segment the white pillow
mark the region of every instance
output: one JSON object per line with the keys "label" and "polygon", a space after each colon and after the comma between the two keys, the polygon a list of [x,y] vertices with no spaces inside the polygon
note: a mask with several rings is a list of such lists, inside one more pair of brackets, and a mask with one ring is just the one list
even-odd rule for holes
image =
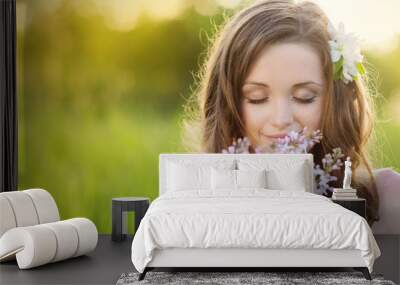
{"label": "white pillow", "polygon": [[167,191],[181,191],[197,189],[210,189],[210,167],[202,166],[202,167],[191,165],[185,165],[172,162],[169,162],[168,168],[167,187]]}
{"label": "white pillow", "polygon": [[267,188],[270,189],[279,190],[302,191],[306,191],[308,185],[306,176],[307,174],[306,162],[303,160],[299,160],[276,158],[278,159],[264,159],[238,159],[237,162],[239,170],[258,170],[267,169]]}
{"label": "white pillow", "polygon": [[260,170],[236,170],[236,176],[237,188],[267,188],[267,171],[264,169]]}
{"label": "white pillow", "polygon": [[236,188],[236,170],[228,169],[217,169],[213,167],[211,170],[211,189],[213,190],[224,189],[235,190]]}
{"label": "white pillow", "polygon": [[202,190],[206,190],[211,191],[211,168],[222,169],[235,169],[236,162],[235,159],[214,159],[206,158],[202,159],[180,158],[175,158],[166,160],[166,191]]}
{"label": "white pillow", "polygon": [[222,169],[218,169],[212,168],[211,173],[211,190],[239,190],[242,188],[267,188],[267,183],[266,170],[238,170]]}
{"label": "white pillow", "polygon": [[269,186],[271,189],[275,189],[295,191],[303,191],[305,192],[307,188],[306,169],[305,161],[294,163],[290,163],[290,167],[285,169],[274,168],[269,170],[267,175],[268,179]]}

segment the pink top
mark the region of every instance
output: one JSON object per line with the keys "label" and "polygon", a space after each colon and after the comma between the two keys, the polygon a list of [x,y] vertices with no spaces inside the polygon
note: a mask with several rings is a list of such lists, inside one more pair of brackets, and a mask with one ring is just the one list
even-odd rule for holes
{"label": "pink top", "polygon": [[389,168],[383,168],[374,170],[374,175],[376,180],[376,184],[380,202],[379,203],[379,210],[380,220],[372,225],[372,229],[374,234],[400,234],[400,174],[393,170]]}

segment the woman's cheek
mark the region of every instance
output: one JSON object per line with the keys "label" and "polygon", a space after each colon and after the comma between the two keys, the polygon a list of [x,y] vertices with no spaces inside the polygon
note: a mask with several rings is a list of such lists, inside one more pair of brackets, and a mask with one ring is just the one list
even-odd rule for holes
{"label": "woman's cheek", "polygon": [[263,105],[250,104],[246,104],[243,108],[243,112],[246,131],[246,136],[249,137],[250,141],[254,144],[258,145],[260,143],[259,132],[265,125],[268,120],[267,116],[268,114],[268,110],[267,106]]}
{"label": "woman's cheek", "polygon": [[303,104],[301,105],[297,104],[294,108],[294,114],[295,120],[303,127],[307,127],[309,131],[310,130],[315,130],[320,129],[320,125],[322,112],[322,103],[319,101],[308,104]]}
{"label": "woman's cheek", "polygon": [[243,115],[245,126],[246,136],[249,137],[250,140],[252,140],[253,134],[256,122],[255,123],[254,113],[254,109],[253,111],[250,104],[248,104],[244,103],[243,108]]}

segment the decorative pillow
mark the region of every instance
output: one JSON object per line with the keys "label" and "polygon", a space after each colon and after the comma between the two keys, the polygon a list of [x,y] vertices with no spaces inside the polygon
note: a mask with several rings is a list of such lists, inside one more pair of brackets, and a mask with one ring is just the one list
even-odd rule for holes
{"label": "decorative pillow", "polygon": [[277,190],[306,191],[308,185],[306,175],[308,171],[304,160],[300,160],[286,159],[278,158],[280,159],[270,159],[266,160],[260,159],[250,159],[252,160],[238,159],[237,162],[239,170],[261,170],[265,169],[267,174],[267,188]]}
{"label": "decorative pillow", "polygon": [[224,189],[235,190],[236,188],[236,170],[228,169],[217,169],[213,167],[211,170],[211,189],[213,190]]}
{"label": "decorative pillow", "polygon": [[166,185],[167,191],[201,190],[211,190],[211,168],[220,169],[235,169],[236,163],[235,159],[187,159],[172,159],[167,161],[166,170]]}
{"label": "decorative pillow", "polygon": [[264,169],[260,170],[236,170],[236,176],[237,188],[268,188],[267,185],[267,171]]}
{"label": "decorative pillow", "polygon": [[267,173],[265,169],[261,170],[240,170],[218,169],[212,168],[211,173],[211,190],[238,190],[242,188],[267,188],[267,180],[266,173]]}
{"label": "decorative pillow", "polygon": [[202,167],[190,165],[186,165],[178,164],[173,162],[169,162],[168,168],[168,172],[167,187],[168,191],[181,191],[197,189],[210,189],[210,167]]}

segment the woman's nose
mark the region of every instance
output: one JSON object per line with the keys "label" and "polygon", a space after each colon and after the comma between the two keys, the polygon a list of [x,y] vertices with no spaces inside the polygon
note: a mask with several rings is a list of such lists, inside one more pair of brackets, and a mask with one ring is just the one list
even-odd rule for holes
{"label": "woman's nose", "polygon": [[286,100],[277,100],[274,105],[272,114],[271,119],[271,124],[277,129],[283,130],[293,124],[293,112],[290,104],[291,103]]}

